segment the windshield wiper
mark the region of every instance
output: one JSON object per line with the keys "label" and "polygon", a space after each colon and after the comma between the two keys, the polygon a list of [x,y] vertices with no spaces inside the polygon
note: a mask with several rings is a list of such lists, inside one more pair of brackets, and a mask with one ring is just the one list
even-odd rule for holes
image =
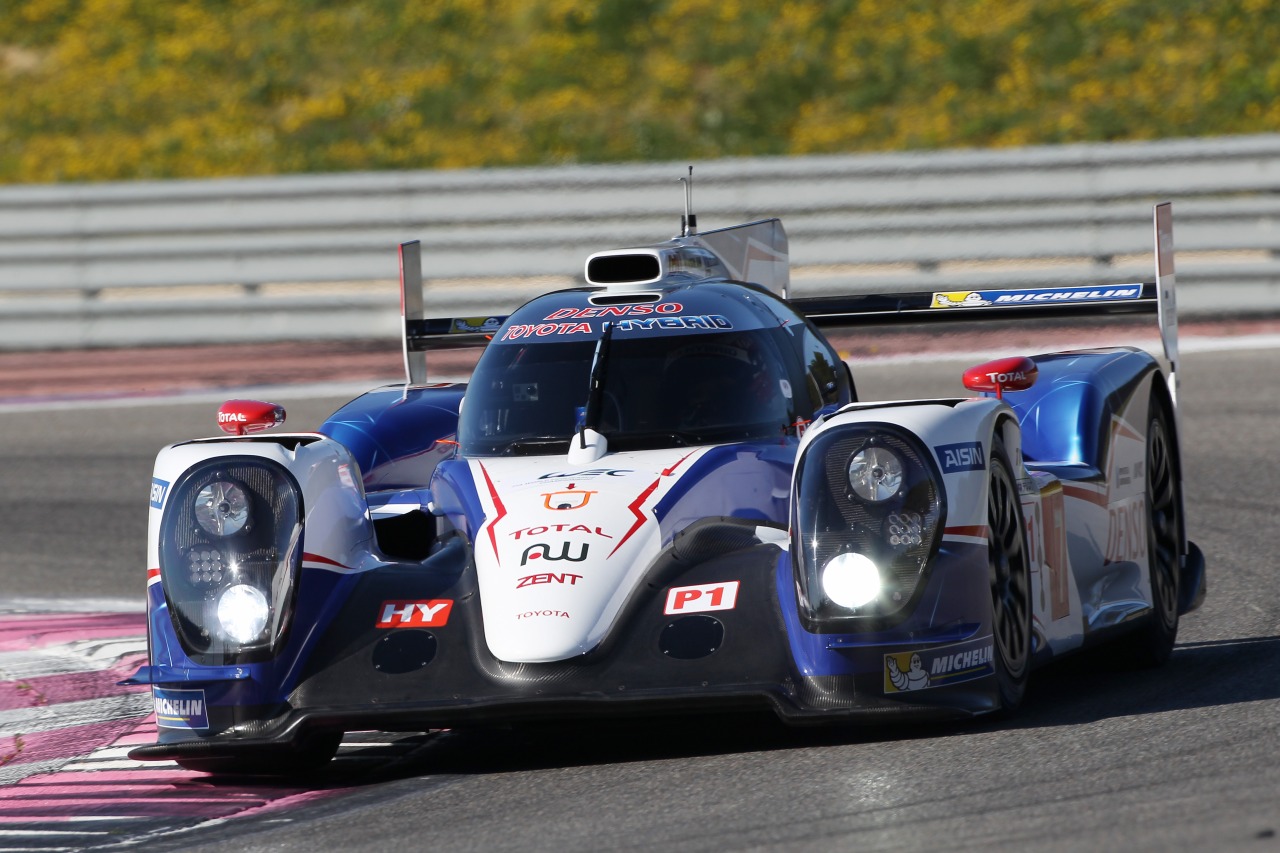
{"label": "windshield wiper", "polygon": [[545,448],[553,448],[564,446],[570,440],[568,436],[562,435],[541,435],[524,437],[507,442],[503,450],[504,455],[516,455],[523,451],[527,451]]}
{"label": "windshield wiper", "polygon": [[615,324],[607,321],[603,326],[601,337],[598,342],[594,353],[590,372],[588,396],[584,420],[579,433],[580,447],[586,449],[586,432],[588,428],[595,429],[600,416],[608,356]]}

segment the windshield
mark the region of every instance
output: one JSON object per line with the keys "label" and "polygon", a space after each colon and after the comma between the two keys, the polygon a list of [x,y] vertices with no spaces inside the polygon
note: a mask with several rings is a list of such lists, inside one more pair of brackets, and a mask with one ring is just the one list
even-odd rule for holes
{"label": "windshield", "polygon": [[[610,450],[644,449],[779,437],[795,417],[795,405],[783,355],[788,345],[780,328],[688,335],[615,336],[609,352],[595,428],[609,439]],[[459,439],[463,455],[479,456],[565,453],[587,407],[589,374],[596,341],[508,343],[489,346],[478,364],[468,388],[459,423]]]}

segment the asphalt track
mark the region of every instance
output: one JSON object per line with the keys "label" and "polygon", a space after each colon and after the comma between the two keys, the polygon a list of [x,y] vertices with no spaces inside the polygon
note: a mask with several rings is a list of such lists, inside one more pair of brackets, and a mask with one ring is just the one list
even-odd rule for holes
{"label": "asphalt track", "polygon": [[[146,491],[153,454],[164,442],[214,432],[212,399],[103,405],[29,403],[0,410],[0,611],[0,729],[0,850],[110,849],[145,844],[147,850],[473,850],[883,850],[1280,849],[1280,591],[1275,524],[1280,505],[1280,351],[1273,340],[1219,341],[1239,349],[1189,351],[1183,361],[1181,395],[1189,529],[1208,557],[1210,589],[1205,607],[1185,619],[1169,665],[1138,674],[1107,671],[1105,658],[1037,672],[1023,710],[1012,720],[948,726],[790,730],[764,718],[660,720],[635,728],[591,726],[399,736],[351,735],[329,771],[300,785],[240,780],[217,782],[167,766],[136,766],[122,757],[129,744],[148,738],[146,696],[113,686],[139,655],[139,615],[104,613],[142,600]],[[959,392],[960,361],[871,364],[858,372],[861,395],[889,399]],[[320,398],[285,399],[292,427],[308,429],[351,393],[344,389]],[[54,607],[84,612],[48,615]]]}

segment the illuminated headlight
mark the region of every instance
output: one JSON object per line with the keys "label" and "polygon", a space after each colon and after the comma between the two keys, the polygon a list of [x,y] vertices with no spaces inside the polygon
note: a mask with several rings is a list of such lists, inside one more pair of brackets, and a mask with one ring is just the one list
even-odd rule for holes
{"label": "illuminated headlight", "polygon": [[245,584],[237,584],[224,590],[218,598],[216,608],[216,617],[223,634],[234,642],[244,645],[250,643],[259,638],[267,624],[270,613],[266,596],[258,588]]}
{"label": "illuminated headlight", "polygon": [[184,652],[201,665],[228,665],[268,659],[279,652],[291,622],[301,558],[304,510],[300,486],[287,469],[277,462],[259,457],[223,456],[195,464],[173,483],[164,509],[159,536],[159,569],[170,617]]}
{"label": "illuminated headlight", "polygon": [[195,497],[193,511],[197,522],[206,533],[220,537],[233,535],[244,528],[249,519],[250,501],[244,489],[236,483],[219,480],[202,487]]}
{"label": "illuminated headlight", "polygon": [[850,488],[857,497],[865,501],[876,503],[889,499],[898,493],[903,481],[903,462],[895,453],[881,446],[870,446],[861,450],[852,457],[848,464],[848,479]]}
{"label": "illuminated headlight", "polygon": [[874,562],[864,555],[855,553],[843,553],[834,557],[826,564],[821,573],[822,590],[830,600],[841,607],[853,609],[863,606],[877,597],[881,589],[880,573]]}

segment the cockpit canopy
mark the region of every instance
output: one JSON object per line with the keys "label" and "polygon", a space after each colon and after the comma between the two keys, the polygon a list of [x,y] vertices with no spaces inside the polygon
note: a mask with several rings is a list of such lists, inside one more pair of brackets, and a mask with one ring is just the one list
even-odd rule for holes
{"label": "cockpit canopy", "polygon": [[737,283],[701,283],[647,293],[580,290],[562,291],[536,299],[512,315],[482,356],[469,384],[459,423],[460,450],[467,456],[521,455],[563,453],[587,415],[591,367],[606,323],[614,324],[601,374],[597,422],[589,425],[608,438],[610,450],[632,450],[780,438],[826,403],[850,399],[847,378],[835,355],[801,318],[772,295]]}

